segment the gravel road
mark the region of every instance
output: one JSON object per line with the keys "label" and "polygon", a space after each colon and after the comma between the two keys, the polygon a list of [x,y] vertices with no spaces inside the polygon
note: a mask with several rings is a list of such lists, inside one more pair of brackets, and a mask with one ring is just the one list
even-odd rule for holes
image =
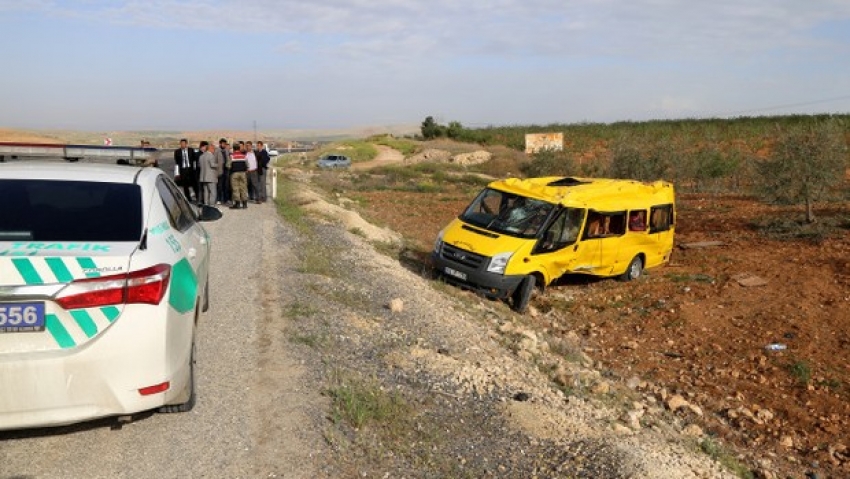
{"label": "gravel road", "polygon": [[[311,456],[317,456],[310,444],[320,445],[317,428],[305,427],[320,406],[299,365],[301,361],[290,357],[271,331],[260,328],[275,312],[279,290],[275,277],[281,262],[288,254],[285,246],[293,233],[280,222],[271,203],[250,206],[247,210],[223,210],[224,218],[206,225],[213,237],[210,310],[202,316],[198,332],[198,403],[191,412],[183,414],[144,414],[119,429],[114,429],[115,422],[104,420],[69,427],[0,433],[0,479],[40,478],[245,477],[314,477]],[[268,426],[270,418],[274,420],[274,428]]]}

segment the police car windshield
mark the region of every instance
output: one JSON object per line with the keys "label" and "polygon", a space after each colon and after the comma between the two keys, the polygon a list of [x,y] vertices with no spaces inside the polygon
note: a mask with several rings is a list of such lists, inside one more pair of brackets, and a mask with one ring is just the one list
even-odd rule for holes
{"label": "police car windshield", "polygon": [[142,203],[140,186],[132,184],[54,180],[20,180],[0,179],[0,236],[0,241],[92,241],[107,242],[140,241],[142,229]]}
{"label": "police car windshield", "polygon": [[460,219],[470,224],[495,232],[525,238],[535,237],[554,208],[553,204],[543,201],[487,188],[467,207]]}

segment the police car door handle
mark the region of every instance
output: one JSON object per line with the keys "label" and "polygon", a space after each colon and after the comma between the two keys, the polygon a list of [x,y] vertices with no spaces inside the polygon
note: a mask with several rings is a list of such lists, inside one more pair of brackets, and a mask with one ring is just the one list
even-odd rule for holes
{"label": "police car door handle", "polygon": [[197,250],[194,248],[189,248],[187,252],[188,257],[191,258],[195,258],[197,254]]}

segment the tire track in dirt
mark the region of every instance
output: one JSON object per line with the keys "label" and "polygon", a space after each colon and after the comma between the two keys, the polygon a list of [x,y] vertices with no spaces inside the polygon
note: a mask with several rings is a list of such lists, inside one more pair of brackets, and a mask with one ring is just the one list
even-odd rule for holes
{"label": "tire track in dirt", "polygon": [[373,159],[367,162],[355,163],[352,166],[352,170],[366,170],[381,166],[383,166],[400,163],[404,161],[404,155],[399,151],[393,148],[383,145],[375,145],[378,151],[378,155]]}

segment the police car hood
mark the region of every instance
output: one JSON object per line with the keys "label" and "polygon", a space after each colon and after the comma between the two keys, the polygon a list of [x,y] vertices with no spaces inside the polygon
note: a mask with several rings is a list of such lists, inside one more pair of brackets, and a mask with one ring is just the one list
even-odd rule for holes
{"label": "police car hood", "polygon": [[138,246],[138,242],[118,242],[96,243],[70,242],[17,242],[0,242],[0,286],[41,285],[71,282],[75,280],[120,274],[128,272],[131,257]]}

